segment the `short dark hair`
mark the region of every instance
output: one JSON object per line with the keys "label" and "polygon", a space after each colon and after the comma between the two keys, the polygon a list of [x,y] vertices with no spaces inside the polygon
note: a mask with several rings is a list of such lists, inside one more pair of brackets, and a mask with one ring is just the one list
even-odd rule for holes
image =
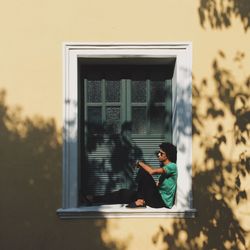
{"label": "short dark hair", "polygon": [[161,149],[165,152],[167,157],[171,162],[176,163],[177,157],[177,151],[176,146],[173,145],[173,144],[166,142],[164,142],[159,145],[160,149]]}

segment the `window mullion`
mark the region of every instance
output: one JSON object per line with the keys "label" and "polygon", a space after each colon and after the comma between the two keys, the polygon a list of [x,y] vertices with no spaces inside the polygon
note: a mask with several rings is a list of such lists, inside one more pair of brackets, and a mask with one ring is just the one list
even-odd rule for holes
{"label": "window mullion", "polygon": [[145,105],[146,109],[146,118],[147,122],[146,127],[146,134],[149,134],[150,130],[150,121],[149,112],[151,103],[150,102],[150,81],[148,78],[146,81],[146,107]]}
{"label": "window mullion", "polygon": [[101,80],[102,98],[101,96],[102,100],[101,98],[102,104],[102,125],[105,121],[106,117],[106,105],[105,101],[106,93],[106,87],[105,89],[106,85],[106,80],[104,79]]}
{"label": "window mullion", "polygon": [[[165,140],[168,141],[172,142],[172,81],[173,80],[169,79],[165,81],[166,94],[165,109],[166,110],[171,113],[170,120],[171,121],[165,121],[165,124],[169,124],[170,128],[168,129],[166,134],[165,135]],[[166,118],[167,120],[167,117]]]}
{"label": "window mullion", "polygon": [[131,79],[127,79],[125,80],[126,86],[126,110],[127,108],[126,113],[126,121],[131,122],[132,122],[131,119],[132,106],[131,99]]}
{"label": "window mullion", "polygon": [[[87,100],[87,79],[84,79],[84,101]],[[88,106],[87,102],[83,103],[85,104],[84,107],[84,123],[88,122],[87,121],[87,104]]]}
{"label": "window mullion", "polygon": [[121,110],[121,124],[122,124],[127,121],[127,104],[128,106],[127,97],[127,86],[126,81],[127,80],[123,79],[121,81],[121,100],[120,104]]}
{"label": "window mullion", "polygon": [[[83,107],[84,115],[84,126],[83,130],[84,128],[83,133],[85,139],[87,132],[87,126],[85,126],[87,123],[87,118],[88,102],[86,101],[87,99],[87,89],[88,79],[85,78],[84,81],[84,109]],[[87,140],[83,140],[84,141],[84,145],[86,148],[87,144]]]}

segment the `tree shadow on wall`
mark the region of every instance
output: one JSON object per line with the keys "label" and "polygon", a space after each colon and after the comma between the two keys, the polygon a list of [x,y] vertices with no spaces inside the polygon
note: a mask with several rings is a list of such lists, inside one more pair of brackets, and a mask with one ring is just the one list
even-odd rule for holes
{"label": "tree shadow on wall", "polygon": [[[247,150],[250,133],[249,123],[250,111],[249,103],[250,99],[249,93],[250,81],[250,76],[246,77],[243,82],[237,81],[234,77],[231,71],[221,66],[221,65],[226,58],[223,52],[219,52],[219,58],[215,59],[213,63],[213,75],[212,80],[205,79],[199,84],[196,83],[194,78],[193,91],[193,142],[198,145],[200,157],[193,161],[193,183],[194,205],[198,212],[197,218],[189,220],[183,220],[179,219],[174,221],[172,231],[167,231],[162,225],[152,239],[155,244],[160,241],[164,242],[167,249],[240,249],[238,248],[248,249],[246,238],[247,232],[243,228],[234,212],[236,207],[247,202],[248,196],[243,184],[249,176],[250,170],[250,157],[247,153]],[[238,52],[234,60],[241,68],[244,55]],[[201,162],[202,156],[201,152],[204,152],[204,156]]]}
{"label": "tree shadow on wall", "polygon": [[217,29],[226,28],[230,27],[232,24],[232,20],[239,18],[242,23],[244,29],[246,33],[250,26],[250,5],[249,0],[200,0],[200,5],[198,11],[201,25],[204,29],[205,23],[208,22],[213,29]]}
{"label": "tree shadow on wall", "polygon": [[125,249],[128,243],[116,242],[112,240],[106,241],[102,241],[102,235],[105,231],[107,224],[107,220],[63,221],[56,216],[56,211],[61,205],[61,154],[62,150],[61,135],[57,128],[54,119],[45,119],[41,117],[28,118],[24,118],[20,108],[9,107],[6,103],[6,93],[2,90],[0,93],[0,157],[1,161],[0,188],[0,195],[1,199],[0,214],[1,225],[0,230],[0,246],[1,250],[15,249],[43,249],[52,250],[59,249],[64,250],[73,249],[77,250],[92,249]]}

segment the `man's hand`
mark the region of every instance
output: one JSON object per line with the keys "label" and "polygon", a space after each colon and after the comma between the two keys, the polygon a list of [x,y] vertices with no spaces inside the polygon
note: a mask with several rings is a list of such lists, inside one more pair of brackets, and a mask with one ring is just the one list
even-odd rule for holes
{"label": "man's hand", "polygon": [[139,168],[140,166],[140,162],[141,161],[137,160],[135,166],[135,167]]}

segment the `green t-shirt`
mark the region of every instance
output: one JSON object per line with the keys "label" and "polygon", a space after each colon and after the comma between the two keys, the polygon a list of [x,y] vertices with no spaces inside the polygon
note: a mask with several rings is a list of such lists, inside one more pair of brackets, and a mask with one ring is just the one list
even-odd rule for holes
{"label": "green t-shirt", "polygon": [[159,191],[164,202],[168,208],[172,208],[172,207],[174,204],[175,196],[177,185],[177,174],[178,176],[177,168],[176,164],[171,162],[163,167],[166,172],[167,173],[161,174],[161,175],[159,179]]}

